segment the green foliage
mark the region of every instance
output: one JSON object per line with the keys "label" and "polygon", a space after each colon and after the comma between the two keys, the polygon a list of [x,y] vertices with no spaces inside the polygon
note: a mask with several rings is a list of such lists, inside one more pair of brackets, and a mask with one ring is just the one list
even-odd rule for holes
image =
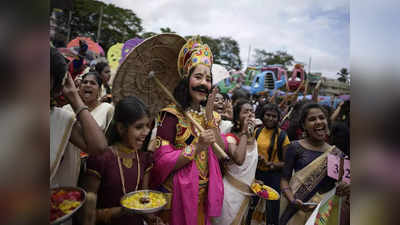
{"label": "green foliage", "polygon": [[[160,33],[150,32],[145,32],[141,34],[140,37],[140,38],[145,39],[146,39],[153,36],[157,35]],[[161,33],[176,33],[176,32],[171,30],[169,27],[165,27],[167,28],[160,28]]]}
{"label": "green foliage", "polygon": [[238,42],[230,37],[223,37],[219,39],[220,41],[219,45],[220,51],[220,59],[219,57],[220,64],[224,65],[233,69],[241,68],[242,64],[240,57],[240,50]]}
{"label": "green foliage", "polygon": [[161,33],[175,33],[177,32],[173,31],[168,27],[164,28],[160,28]]}
{"label": "green foliage", "polygon": [[139,36],[143,39],[146,39],[153,36],[157,35],[157,33],[151,32],[145,32],[141,35]]}
{"label": "green foliage", "polygon": [[[73,0],[72,16],[70,25],[71,29],[70,40],[80,36],[86,36],[99,43],[105,51],[114,44],[119,42],[123,43],[128,40],[137,37],[144,39],[160,34],[155,32],[143,32],[142,21],[132,10],[120,8],[112,4],[108,4],[95,0]],[[202,36],[202,41],[209,45],[214,56],[214,63],[223,65],[228,69],[241,68],[242,64],[240,57],[240,51],[238,42],[230,37],[213,38],[208,36]],[[56,35],[57,39],[62,39],[67,45],[68,33],[68,11],[63,11],[61,18],[57,18],[57,31]],[[97,40],[97,34],[101,8],[103,6],[103,14],[101,28],[100,41]],[[161,33],[177,33],[168,27],[160,28]],[[59,48],[63,44],[58,44]],[[191,38],[189,36],[184,38]]]}
{"label": "green foliage", "polygon": [[[97,41],[97,33],[100,15],[101,6],[103,6],[103,14],[99,44],[106,50],[114,44],[119,42],[123,43],[130,39],[138,36],[143,29],[141,20],[132,10],[120,8],[112,4],[106,4],[102,2],[94,0],[74,0],[73,3],[72,17],[70,25],[71,25],[71,31],[70,40],[79,36],[86,36],[91,38],[95,41]],[[65,12],[63,18],[61,18],[58,25],[66,27],[69,13]]]}
{"label": "green foliage", "polygon": [[[201,36],[202,41],[209,46],[213,54],[214,59],[214,63],[223,65],[228,69],[241,68],[242,64],[240,57],[240,52],[239,45],[236,40],[235,40],[230,37],[213,38],[208,36]],[[193,36],[186,36],[185,39],[191,38]]]}
{"label": "green foliage", "polygon": [[255,49],[255,53],[256,63],[259,65],[264,65],[281,64],[287,71],[287,67],[292,65],[294,60],[294,57],[286,52],[287,51],[281,51],[279,50],[275,52],[267,52],[266,50],[262,49]]}

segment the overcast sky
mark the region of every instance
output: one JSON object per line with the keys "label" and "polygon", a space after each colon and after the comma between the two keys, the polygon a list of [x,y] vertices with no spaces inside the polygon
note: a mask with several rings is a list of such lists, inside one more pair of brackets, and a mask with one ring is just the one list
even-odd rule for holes
{"label": "overcast sky", "polygon": [[107,3],[112,3],[120,7],[131,9],[141,19],[145,31],[160,32],[160,28],[168,27],[182,36],[199,34],[206,35],[216,38],[224,36],[230,36],[240,44],[240,56],[244,66],[247,66],[249,48],[251,44],[252,53],[250,57],[250,65],[254,60],[254,48],[263,49],[267,51],[285,50],[290,54],[294,56],[295,60],[308,64],[311,56],[311,72],[321,72],[325,77],[336,78],[336,73],[343,67],[349,68],[349,49],[350,43],[349,25],[350,21],[349,8],[349,0],[322,1],[318,0],[303,0],[299,1],[291,0],[234,0],[230,1],[222,0],[207,0],[190,2],[182,0],[102,0]]}

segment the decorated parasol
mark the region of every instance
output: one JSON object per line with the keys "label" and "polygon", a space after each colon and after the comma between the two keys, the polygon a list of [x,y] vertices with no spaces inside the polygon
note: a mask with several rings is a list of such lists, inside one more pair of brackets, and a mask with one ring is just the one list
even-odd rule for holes
{"label": "decorated parasol", "polygon": [[124,61],[126,57],[130,52],[133,49],[144,40],[139,38],[138,38],[134,38],[129,40],[124,43],[121,52],[121,57],[119,62],[120,64]]}
{"label": "decorated parasol", "polygon": [[[120,66],[114,79],[112,92],[113,100],[116,103],[123,98],[129,96],[135,96],[143,100],[149,109],[151,118],[155,118],[156,114],[169,103],[175,103],[179,108],[179,105],[171,94],[181,79],[178,73],[177,63],[179,52],[182,47],[186,42],[186,40],[175,34],[164,33],[148,38],[134,48],[127,56]],[[186,111],[184,114],[201,133],[204,130]],[[223,158],[228,158],[225,152],[214,142],[213,147]]]}
{"label": "decorated parasol", "polygon": [[107,53],[107,59],[109,63],[111,69],[115,71],[116,71],[119,65],[119,62],[121,58],[121,53],[123,46],[123,44],[121,43],[117,43],[113,45],[112,45],[109,49]]}
{"label": "decorated parasol", "polygon": [[217,64],[213,64],[212,67],[212,69],[213,83],[216,84],[225,79],[226,78],[230,77],[230,75],[228,71],[221,65]]}
{"label": "decorated parasol", "polygon": [[89,51],[100,56],[105,56],[104,51],[100,45],[92,40],[91,38],[87,37],[78,37],[72,40],[67,44],[67,48],[75,48],[75,47],[79,48],[79,40],[84,40],[88,46],[88,53]]}
{"label": "decorated parasol", "polygon": [[123,98],[132,95],[141,98],[149,108],[152,119],[164,107],[171,101],[161,89],[156,85],[152,79],[149,79],[149,74],[152,70],[155,75],[160,81],[171,93],[174,89],[180,80],[177,68],[177,61],[179,52],[182,46],[186,43],[185,39],[175,34],[160,34],[147,39],[142,42],[133,49],[122,63],[119,68],[114,79],[112,92],[113,100],[116,103]]}
{"label": "decorated parasol", "polygon": [[[57,48],[60,53],[66,58],[70,61],[75,60],[73,59],[78,59],[79,51],[79,47],[73,47],[69,48]],[[86,60],[89,62],[96,59],[95,53],[92,53],[94,52],[88,50],[84,58]]]}

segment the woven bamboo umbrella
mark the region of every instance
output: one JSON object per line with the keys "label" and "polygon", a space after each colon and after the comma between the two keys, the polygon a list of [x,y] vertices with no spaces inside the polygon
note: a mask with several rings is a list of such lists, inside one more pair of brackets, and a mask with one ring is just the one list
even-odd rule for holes
{"label": "woven bamboo umbrella", "polygon": [[[158,112],[169,103],[173,103],[178,104],[171,94],[181,78],[178,73],[177,66],[177,61],[180,49],[186,43],[185,39],[175,34],[161,34],[148,38],[134,48],[128,55],[119,68],[113,82],[112,95],[115,103],[127,96],[135,96],[141,99],[149,108],[151,118],[155,118]],[[184,114],[194,125],[201,132],[204,130],[186,111]],[[225,153],[215,142],[212,147],[224,158],[229,158]]]}
{"label": "woven bamboo umbrella", "polygon": [[158,79],[171,93],[180,80],[177,68],[177,61],[179,52],[182,46],[186,43],[185,39],[175,34],[161,34],[148,38],[135,47],[127,56],[120,66],[113,82],[112,96],[115,103],[127,96],[135,96],[141,99],[149,108],[152,119],[164,107],[171,101],[161,89],[156,85],[152,79],[149,79],[149,74],[152,70]]}

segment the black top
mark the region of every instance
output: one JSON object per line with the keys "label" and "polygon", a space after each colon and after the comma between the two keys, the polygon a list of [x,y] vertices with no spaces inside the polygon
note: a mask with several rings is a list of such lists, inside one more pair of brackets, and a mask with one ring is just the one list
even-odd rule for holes
{"label": "black top", "polygon": [[[314,160],[324,153],[308,149],[307,149],[300,145],[298,141],[295,141],[290,144],[286,152],[285,159],[285,165],[282,172],[282,177],[283,177],[290,181],[292,174],[293,168],[297,172],[305,167]],[[310,197],[314,195],[317,191],[321,193],[325,193],[333,188],[335,184],[335,180],[327,176],[323,179],[310,194]]]}

